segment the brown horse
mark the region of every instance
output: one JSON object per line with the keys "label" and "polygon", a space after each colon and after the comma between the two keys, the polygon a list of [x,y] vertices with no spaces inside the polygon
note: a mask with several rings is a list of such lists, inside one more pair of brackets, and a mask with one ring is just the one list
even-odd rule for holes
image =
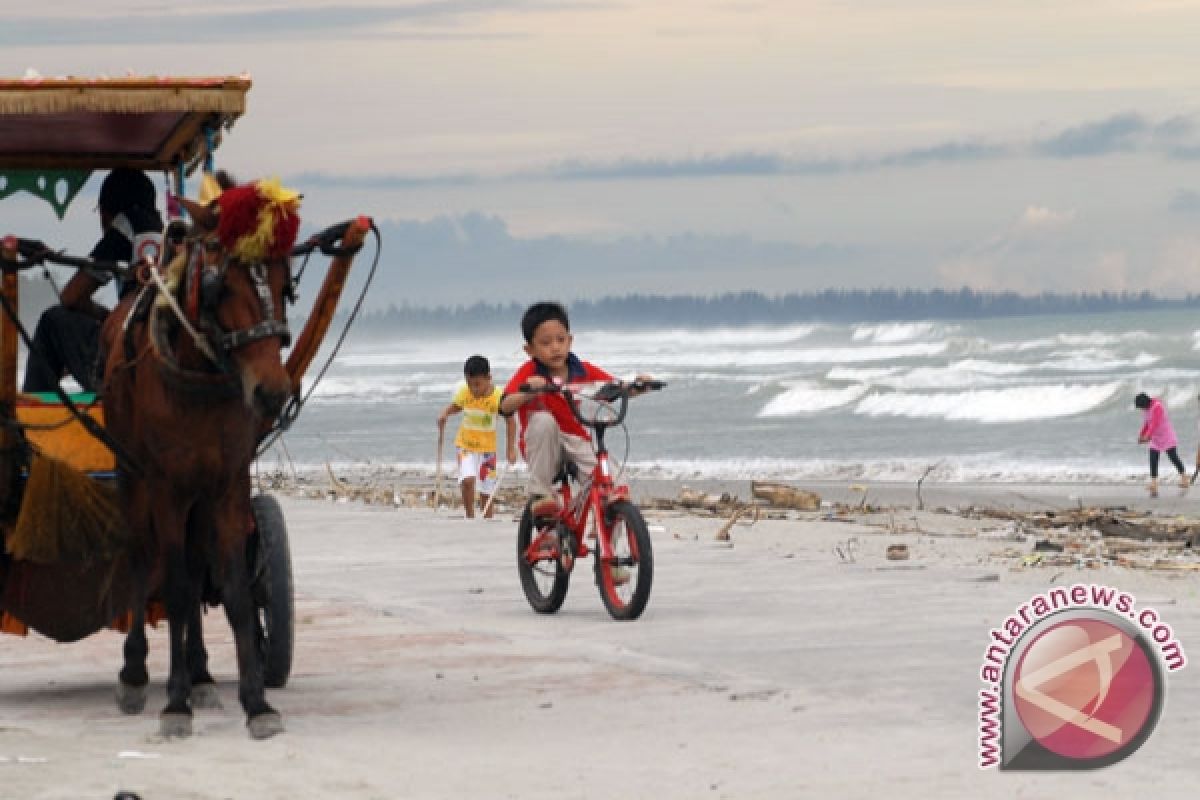
{"label": "brown horse", "polygon": [[[193,313],[129,296],[118,305],[103,327],[105,407],[108,429],[137,469],[120,471],[119,482],[122,506],[139,545],[133,570],[138,591],[145,597],[158,596],[164,600],[169,623],[170,669],[167,685],[168,702],[160,717],[164,735],[183,736],[191,734],[192,682],[209,680],[199,625],[203,599],[220,600],[235,637],[239,676],[239,697],[251,736],[262,739],[283,730],[280,716],[266,703],[247,558],[247,540],[252,528],[250,468],[260,436],[294,390],[280,357],[289,337],[284,309],[291,287],[288,245],[256,261],[235,256],[229,242],[196,234],[185,243],[182,263],[197,265],[192,277],[208,276],[194,320],[184,323]],[[135,618],[126,642],[118,696],[124,711],[140,711],[147,682],[143,603],[134,603]],[[213,227],[214,217],[199,208],[195,227]],[[138,297],[156,292],[151,284]]]}

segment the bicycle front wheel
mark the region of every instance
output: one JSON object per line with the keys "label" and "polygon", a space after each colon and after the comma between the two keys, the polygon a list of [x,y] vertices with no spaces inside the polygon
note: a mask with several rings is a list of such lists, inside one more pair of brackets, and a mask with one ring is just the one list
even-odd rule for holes
{"label": "bicycle front wheel", "polygon": [[569,572],[563,567],[558,536],[554,524],[536,526],[531,513],[527,505],[518,526],[517,545],[517,566],[522,588],[531,607],[539,613],[548,614],[557,612],[564,602],[569,586]]}
{"label": "bicycle front wheel", "polygon": [[634,620],[641,615],[648,603],[653,577],[653,560],[652,545],[647,526],[638,508],[630,502],[618,501],[610,505],[605,511],[605,525],[612,543],[613,557],[609,560],[602,559],[597,551],[595,560],[596,580],[603,603],[612,617],[618,620]]}

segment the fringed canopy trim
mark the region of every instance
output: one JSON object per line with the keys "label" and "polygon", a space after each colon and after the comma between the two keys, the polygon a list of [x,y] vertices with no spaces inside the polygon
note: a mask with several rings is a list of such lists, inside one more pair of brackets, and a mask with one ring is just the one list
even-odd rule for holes
{"label": "fringed canopy trim", "polygon": [[123,78],[78,79],[74,78],[36,79],[0,79],[0,114],[31,114],[75,112],[151,113],[156,112],[209,112],[237,115],[245,112],[245,96],[251,85],[249,77],[215,77],[211,78]]}

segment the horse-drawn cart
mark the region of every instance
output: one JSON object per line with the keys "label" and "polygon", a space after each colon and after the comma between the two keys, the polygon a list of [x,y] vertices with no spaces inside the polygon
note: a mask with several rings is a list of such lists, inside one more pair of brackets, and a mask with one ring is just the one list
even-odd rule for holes
{"label": "horse-drawn cart", "polygon": [[[28,627],[60,642],[75,641],[107,627],[135,630],[144,644],[143,623],[156,621],[184,602],[167,594],[173,576],[196,575],[195,599],[224,605],[237,634],[240,598],[230,576],[244,575],[253,609],[253,645],[264,685],[277,688],[288,682],[293,651],[293,598],[290,553],[284,517],[274,497],[251,492],[247,461],[299,409],[301,381],[326,334],[352,262],[372,224],[366,217],[342,223],[294,247],[298,198],[274,184],[220,192],[213,175],[213,154],[245,107],[249,78],[0,80],[0,199],[23,189],[47,201],[61,218],[93,171],[127,167],[163,175],[168,188],[168,235],[137,264],[108,264],[64,254],[39,242],[7,236],[0,247],[0,531],[0,632],[24,634]],[[104,327],[106,377],[100,394],[18,393],[18,340],[31,344],[17,312],[21,270],[48,264],[111,272],[141,288],[117,306]],[[192,455],[188,438],[173,433],[196,419],[198,432],[224,407],[249,434],[231,465],[238,472],[211,496],[186,485],[187,475],[204,475],[200,466],[168,485],[161,475]],[[295,296],[289,256],[319,250],[333,258],[308,319],[284,359],[279,350],[291,340],[283,307]],[[146,381],[170,379],[151,395],[192,407],[184,424],[169,426],[163,442],[140,442],[137,437],[164,420],[141,392]],[[221,202],[239,191],[252,205],[251,220],[273,249],[246,249],[252,235],[225,229],[234,213]],[[177,639],[172,629],[172,680],[182,647],[202,649],[198,601]],[[252,360],[272,350],[280,377],[271,396],[254,375]],[[155,511],[156,495],[165,488],[194,504],[174,517]],[[254,736],[277,732],[271,725],[256,733],[253,722],[268,706],[251,707],[243,697]],[[259,316],[240,326],[234,321],[240,307],[258,308]],[[169,546],[166,519],[179,522],[179,546]],[[185,200],[189,178],[201,189],[201,202]],[[245,693],[247,658],[239,635],[239,665]],[[163,719],[181,710],[174,694]],[[229,519],[242,519],[242,531],[227,532]],[[249,301],[225,300],[243,287]],[[230,557],[228,541],[245,550]],[[232,491],[232,512],[220,507]],[[113,508],[120,510],[120,525],[111,522]]]}

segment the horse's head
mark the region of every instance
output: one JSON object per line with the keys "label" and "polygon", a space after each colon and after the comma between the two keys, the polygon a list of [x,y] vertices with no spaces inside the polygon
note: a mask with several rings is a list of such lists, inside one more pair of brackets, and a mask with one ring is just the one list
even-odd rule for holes
{"label": "horse's head", "polygon": [[295,213],[297,199],[274,184],[257,184],[228,189],[209,209],[187,206],[197,229],[211,231],[197,246],[201,248],[189,269],[188,281],[193,283],[189,316],[194,314],[207,330],[209,345],[219,360],[239,376],[246,406],[264,416],[276,417],[294,388],[283,364],[281,349],[291,344],[285,304],[293,298],[289,255],[299,223]]}
{"label": "horse's head", "polygon": [[220,271],[209,317],[216,330],[213,339],[224,355],[237,371],[247,406],[265,417],[276,417],[293,391],[291,381],[284,368],[281,350],[291,343],[285,304],[291,290],[290,267],[287,258],[250,264],[234,259],[227,260]]}

